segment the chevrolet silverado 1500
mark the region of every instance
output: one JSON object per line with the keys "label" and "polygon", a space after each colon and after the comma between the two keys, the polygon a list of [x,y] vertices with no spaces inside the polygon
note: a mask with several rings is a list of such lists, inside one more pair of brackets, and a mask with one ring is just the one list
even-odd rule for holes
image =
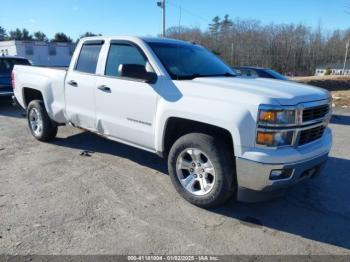
{"label": "chevrolet silverado 1500", "polygon": [[315,87],[289,82],[257,78],[251,79],[237,77],[234,71],[209,51],[197,44],[168,39],[128,37],[94,37],[81,39],[74,53],[69,68],[65,70],[26,66],[14,66],[13,77],[15,99],[26,110],[29,127],[33,136],[40,141],[49,141],[56,136],[58,126],[68,124],[96,133],[110,139],[162,155],[167,158],[170,177],[175,189],[189,202],[202,207],[211,207],[219,205],[236,193],[239,187],[257,191],[271,191],[291,186],[302,180],[312,177],[320,173],[328,157],[332,141],[332,135],[328,125],[331,113],[330,93]]}

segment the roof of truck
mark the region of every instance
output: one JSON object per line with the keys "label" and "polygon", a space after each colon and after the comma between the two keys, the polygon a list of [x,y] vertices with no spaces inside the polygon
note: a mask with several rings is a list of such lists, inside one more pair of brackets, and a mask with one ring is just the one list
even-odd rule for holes
{"label": "roof of truck", "polygon": [[126,36],[96,36],[92,37],[85,37],[81,39],[85,41],[88,40],[112,40],[117,39],[124,40],[137,41],[141,40],[146,42],[157,43],[161,43],[186,44],[190,44],[191,42],[174,39],[170,38],[150,37],[127,36]]}
{"label": "roof of truck", "polygon": [[146,42],[150,42],[155,43],[159,42],[164,43],[189,43],[191,42],[176,39],[168,38],[151,37],[141,37],[139,38]]}

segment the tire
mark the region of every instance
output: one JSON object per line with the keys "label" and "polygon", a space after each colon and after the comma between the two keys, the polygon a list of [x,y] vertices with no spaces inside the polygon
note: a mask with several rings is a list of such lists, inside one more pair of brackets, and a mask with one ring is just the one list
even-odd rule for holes
{"label": "tire", "polygon": [[210,135],[199,133],[192,133],[180,137],[174,144],[169,152],[168,161],[168,165],[169,173],[172,183],[179,194],[190,203],[203,208],[213,208],[221,205],[233,195],[237,191],[237,186],[235,170],[234,157],[232,150],[220,139]]}
{"label": "tire", "polygon": [[48,115],[44,105],[43,101],[39,100],[34,100],[29,103],[27,110],[27,117],[29,128],[32,134],[37,140],[45,142],[53,140],[56,136],[58,130],[57,125],[55,125]]}

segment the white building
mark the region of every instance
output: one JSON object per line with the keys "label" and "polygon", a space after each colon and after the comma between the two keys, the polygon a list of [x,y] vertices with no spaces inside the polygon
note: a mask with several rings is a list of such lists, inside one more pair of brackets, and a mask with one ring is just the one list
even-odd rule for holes
{"label": "white building", "polygon": [[43,66],[66,67],[69,65],[71,57],[74,51],[75,44],[71,43],[45,42],[37,41],[0,41],[0,56],[6,55],[13,56],[17,56],[24,57],[32,61],[33,65]]}
{"label": "white building", "polygon": [[315,76],[323,76],[325,75],[327,70],[330,69],[331,73],[330,75],[350,75],[350,66],[348,66],[346,67],[344,73],[343,70],[343,66],[338,66],[334,65],[332,66],[323,67],[318,67],[315,71]]}

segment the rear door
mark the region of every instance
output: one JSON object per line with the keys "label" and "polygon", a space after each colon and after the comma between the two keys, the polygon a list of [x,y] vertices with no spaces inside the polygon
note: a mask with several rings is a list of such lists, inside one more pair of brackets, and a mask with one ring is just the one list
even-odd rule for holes
{"label": "rear door", "polygon": [[69,120],[75,125],[92,131],[96,131],[95,118],[95,91],[97,78],[96,71],[101,49],[104,42],[99,40],[100,41],[88,41],[84,42],[81,48],[80,53],[73,68],[68,71],[65,84],[66,113]]}
{"label": "rear door", "polygon": [[96,85],[96,123],[98,132],[108,136],[144,147],[154,149],[154,121],[156,110],[158,96],[154,89],[157,84],[150,84],[137,80],[123,78],[119,74],[118,69],[121,64],[136,64],[151,67],[146,56],[139,46],[131,42],[121,41],[112,41],[109,47],[105,46],[107,55],[103,76],[99,76]]}

